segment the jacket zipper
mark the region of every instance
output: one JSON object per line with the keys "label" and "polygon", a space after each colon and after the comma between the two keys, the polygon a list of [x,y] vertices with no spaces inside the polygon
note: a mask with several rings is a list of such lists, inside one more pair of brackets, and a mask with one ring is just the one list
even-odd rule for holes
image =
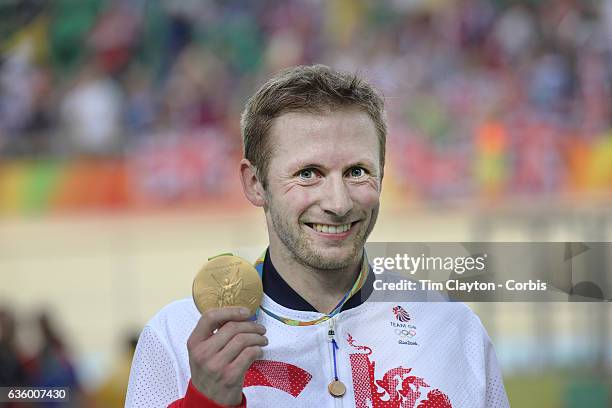
{"label": "jacket zipper", "polygon": [[[338,363],[337,365],[338,346],[335,337],[335,327],[336,323],[335,318],[329,318],[328,329],[328,338],[330,355],[331,367],[331,375],[329,380],[329,384],[330,383],[335,380],[341,380],[337,377],[338,375]],[[343,405],[342,400],[345,396],[339,397],[332,397],[334,400],[336,408],[341,408]]]}

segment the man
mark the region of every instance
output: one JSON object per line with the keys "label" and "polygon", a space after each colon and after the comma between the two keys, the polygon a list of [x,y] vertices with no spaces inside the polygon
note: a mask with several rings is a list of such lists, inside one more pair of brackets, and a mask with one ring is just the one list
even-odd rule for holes
{"label": "man", "polygon": [[248,311],[223,307],[200,315],[191,299],[176,302],[163,309],[143,330],[134,359],[126,403],[127,407],[223,407],[227,406],[274,407],[507,407],[508,403],[492,346],[477,317],[462,304],[366,302],[374,288],[363,246],[377,219],[384,163],[386,131],[383,100],[375,90],[362,79],[320,66],[290,68],[267,82],[248,102],[241,120],[245,157],[240,164],[240,174],[246,199],[265,211],[270,247],[256,265],[262,276],[264,296],[256,322],[249,320]]}

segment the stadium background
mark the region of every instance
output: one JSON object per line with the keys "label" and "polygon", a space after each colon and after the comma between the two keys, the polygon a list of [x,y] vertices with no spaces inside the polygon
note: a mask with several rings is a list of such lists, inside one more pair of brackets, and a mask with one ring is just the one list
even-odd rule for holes
{"label": "stadium background", "polygon": [[[609,2],[568,0],[479,0],[195,1],[5,0],[0,3],[0,346],[4,356],[17,349],[30,382],[80,385],[74,406],[121,406],[129,361],[129,340],[162,305],[189,295],[192,277],[208,256],[234,249],[254,258],[266,244],[263,217],[242,198],[236,173],[240,150],[239,117],[246,97],[273,72],[294,64],[324,63],[339,69],[358,71],[385,91],[390,127],[382,213],[371,241],[609,241],[612,234],[610,202],[612,189],[612,7]],[[607,304],[544,303],[472,304],[489,331],[501,362],[512,407],[611,407],[611,309]],[[16,338],[12,340],[11,321],[16,324]],[[12,366],[0,366],[6,378]]]}

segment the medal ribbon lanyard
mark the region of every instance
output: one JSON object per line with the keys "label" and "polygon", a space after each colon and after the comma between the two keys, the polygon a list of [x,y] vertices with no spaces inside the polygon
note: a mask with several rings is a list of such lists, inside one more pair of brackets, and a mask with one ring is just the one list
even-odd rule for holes
{"label": "medal ribbon lanyard", "polygon": [[[261,310],[271,317],[285,324],[292,326],[306,326],[315,325],[329,320],[340,312],[345,303],[356,293],[361,289],[365,282],[369,271],[369,265],[364,252],[362,265],[358,277],[350,290],[346,292],[343,297],[331,312],[317,319],[309,321],[301,321],[280,316],[260,306]],[[334,378],[328,386],[328,390],[331,395],[336,398],[342,397],[346,391],[346,386],[340,381],[338,377],[336,355],[336,350],[338,346],[334,338],[333,325],[328,334],[331,336],[333,358]],[[261,279],[262,278],[265,252],[259,258],[254,265]]]}
{"label": "medal ribbon lanyard", "polygon": [[[260,306],[261,310],[271,317],[285,324],[292,326],[306,326],[315,325],[326,321],[330,319],[340,312],[345,303],[356,293],[360,290],[366,281],[369,269],[367,258],[364,253],[362,265],[358,276],[353,286],[343,297],[331,312],[317,319],[309,321],[301,321],[280,316]],[[262,278],[265,253],[265,251],[257,260],[254,265],[260,277]]]}

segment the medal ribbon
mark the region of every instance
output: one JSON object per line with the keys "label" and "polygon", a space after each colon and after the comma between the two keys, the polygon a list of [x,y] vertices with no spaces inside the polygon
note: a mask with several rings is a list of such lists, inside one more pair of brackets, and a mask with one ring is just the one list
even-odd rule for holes
{"label": "medal ribbon", "polygon": [[[292,326],[306,326],[315,325],[326,321],[330,319],[340,312],[345,303],[356,293],[361,289],[365,282],[369,271],[369,265],[367,259],[364,253],[361,269],[355,282],[351,289],[345,293],[343,297],[331,312],[315,320],[307,321],[301,321],[280,316],[260,306],[261,310],[271,317],[285,324]],[[265,255],[265,251],[257,260],[254,265],[261,279],[263,272],[263,268]]]}

